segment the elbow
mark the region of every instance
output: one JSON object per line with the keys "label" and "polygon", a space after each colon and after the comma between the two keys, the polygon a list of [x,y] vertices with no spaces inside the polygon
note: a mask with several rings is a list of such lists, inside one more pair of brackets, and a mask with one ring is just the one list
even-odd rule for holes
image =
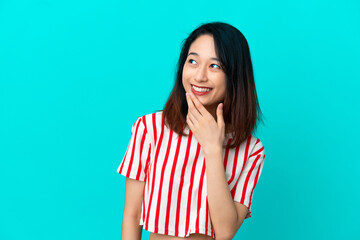
{"label": "elbow", "polygon": [[236,224],[233,228],[229,229],[218,234],[216,234],[216,240],[230,240],[234,239],[235,236],[238,230],[242,224],[242,220],[241,223]]}
{"label": "elbow", "polygon": [[233,232],[229,232],[220,234],[220,235],[215,233],[216,235],[216,240],[232,240],[234,237],[237,231]]}
{"label": "elbow", "polygon": [[235,236],[237,231],[230,233],[226,235],[225,235],[218,237],[220,238],[216,237],[216,240],[233,240]]}
{"label": "elbow", "polygon": [[223,236],[217,237],[217,235],[215,239],[218,240],[232,240],[234,236],[232,237],[225,237]]}
{"label": "elbow", "polygon": [[237,231],[234,232],[226,236],[224,239],[229,240],[233,240],[235,236]]}
{"label": "elbow", "polygon": [[124,213],[123,216],[123,220],[125,219],[129,221],[139,222],[141,217],[141,215],[137,214],[133,213],[135,214],[129,213]]}

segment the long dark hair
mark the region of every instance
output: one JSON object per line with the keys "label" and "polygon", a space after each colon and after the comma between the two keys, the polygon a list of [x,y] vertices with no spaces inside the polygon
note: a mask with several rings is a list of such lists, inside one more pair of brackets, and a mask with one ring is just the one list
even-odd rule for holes
{"label": "long dark hair", "polygon": [[185,93],[186,93],[182,83],[182,76],[183,68],[190,46],[200,35],[209,34],[213,36],[217,57],[220,59],[221,65],[226,76],[226,92],[224,100],[223,110],[226,132],[230,129],[233,132],[232,143],[227,147],[232,148],[238,146],[251,135],[252,131],[256,130],[258,121],[263,123],[261,110],[258,102],[254,79],[253,70],[248,43],[243,34],[237,29],[231,25],[223,22],[213,22],[203,24],[194,30],[187,38],[183,40],[181,51],[177,65],[177,72],[174,87],[167,101],[163,110],[162,117],[165,124],[174,131],[183,136],[187,136],[183,131],[186,125],[186,117],[188,109]]}

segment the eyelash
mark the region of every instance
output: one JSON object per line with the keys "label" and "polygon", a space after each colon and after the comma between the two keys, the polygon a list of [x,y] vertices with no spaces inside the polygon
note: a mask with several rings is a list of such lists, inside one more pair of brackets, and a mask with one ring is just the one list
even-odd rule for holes
{"label": "eyelash", "polygon": [[[211,65],[215,65],[218,66],[218,69],[222,69],[221,68],[219,65],[215,64],[211,64]],[[189,59],[188,62],[191,63],[191,61],[196,61],[192,59]]]}

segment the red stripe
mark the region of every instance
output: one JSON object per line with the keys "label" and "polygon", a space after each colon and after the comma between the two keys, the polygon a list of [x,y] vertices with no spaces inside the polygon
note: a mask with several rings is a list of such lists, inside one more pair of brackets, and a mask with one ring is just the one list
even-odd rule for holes
{"label": "red stripe", "polygon": [[[170,132],[168,141],[167,145],[167,149],[164,161],[162,165],[161,174],[160,183],[157,200],[156,214],[155,217],[155,229],[158,229],[159,219],[159,217],[161,209],[161,198],[163,182],[165,169],[167,164],[172,141],[173,130],[170,129]],[[166,235],[168,234],[166,233],[165,233]]]}
{"label": "red stripe", "polygon": [[[146,181],[147,189],[147,193],[149,193],[149,187],[150,183],[149,185],[150,174],[148,174],[147,169],[147,168],[150,168],[150,157],[151,145],[150,148],[148,157],[148,161],[147,161],[148,163],[146,169],[146,176],[147,174],[146,178],[147,177]],[[143,222],[145,222],[145,214],[146,208],[143,213]],[[151,172],[150,169],[149,169],[149,173]],[[145,194],[145,189],[144,191],[144,196]]]}
{"label": "red stripe", "polygon": [[[130,149],[130,144],[127,149],[124,157],[119,170],[119,173],[121,173],[124,166],[125,161],[123,160],[125,160],[129,149]],[[132,130],[134,127],[136,122],[135,121],[132,125]],[[134,131],[131,131],[131,135],[133,132]]]}
{"label": "red stripe", "polygon": [[144,117],[147,115],[142,116],[142,121],[144,125],[145,129],[145,133],[147,133],[147,128],[146,121],[146,117]]}
{"label": "red stripe", "polygon": [[251,168],[247,174],[245,181],[244,186],[242,193],[242,196],[240,202],[243,203],[244,203],[246,191],[247,189],[248,182],[254,168],[255,168],[257,161],[260,157],[262,155],[258,155],[254,161],[251,167]]}
{"label": "red stripe", "polygon": [[202,193],[203,183],[205,172],[206,167],[205,164],[205,158],[204,158],[202,170],[200,178],[199,188],[198,195],[197,213],[197,217],[196,222],[195,232],[197,233],[201,232],[199,230],[200,227],[199,220],[201,205],[201,201]]}
{"label": "red stripe", "polygon": [[205,224],[205,228],[207,234],[208,232],[208,216],[209,218],[208,213],[208,198],[206,194],[206,211]]}
{"label": "red stripe", "polygon": [[258,150],[250,155],[249,157],[255,156],[256,155],[263,151],[264,147],[264,146]]}
{"label": "red stripe", "polygon": [[259,166],[257,170],[256,176],[254,181],[254,185],[251,192],[250,196],[249,207],[250,209],[252,198],[253,192],[258,181],[260,171],[261,167],[261,164],[263,164],[265,157],[265,156],[264,154],[263,161]]}
{"label": "red stripe", "polygon": [[156,147],[157,136],[156,121],[156,113],[153,113],[152,116],[153,131],[154,133],[154,141]]}
{"label": "red stripe", "polygon": [[226,172],[226,170],[227,164],[229,151],[230,149],[229,150],[229,145],[231,142],[231,138],[230,138],[227,143],[227,146],[225,151],[224,162],[224,168]]}
{"label": "red stripe", "polygon": [[[148,163],[149,165],[150,159],[150,155],[151,145],[149,142],[149,152],[146,163],[145,172],[146,174]],[[147,134],[147,126],[145,114],[142,118],[143,123],[145,128],[145,134]]]}
{"label": "red stripe", "polygon": [[210,222],[211,226],[211,235],[213,235],[215,239],[215,236],[215,235],[213,227],[212,222]]}
{"label": "red stripe", "polygon": [[[146,182],[148,192],[149,194],[149,187],[150,183],[149,185],[150,177],[151,169],[148,170],[149,175],[148,173],[147,176],[147,184]],[[150,167],[150,164],[148,164],[149,169]]]}
{"label": "red stripe", "polygon": [[240,176],[245,166],[246,162],[248,158],[248,155],[250,147],[251,137],[249,136],[248,140],[247,138],[247,143],[244,156],[243,162],[242,169],[240,173]]}
{"label": "red stripe", "polygon": [[196,167],[197,159],[199,155],[201,146],[199,145],[201,144],[197,143],[197,147],[196,156],[195,156],[192,168],[190,179],[190,185],[188,191],[187,209],[186,218],[186,224],[185,233],[187,233],[189,228],[190,216],[190,212],[192,203],[191,201],[192,195],[192,191],[194,179],[195,171]]}
{"label": "red stripe", "polygon": [[146,163],[145,172],[147,178],[146,182],[148,192],[149,190],[149,175],[151,174],[147,174],[151,172],[149,171],[148,173],[148,169],[151,162],[151,156],[150,158],[151,152],[151,146],[150,144],[149,149],[148,155]]}
{"label": "red stripe", "polygon": [[135,134],[133,142],[133,146],[132,148],[130,161],[129,166],[127,170],[126,177],[129,177],[130,175],[131,170],[133,162],[133,159],[135,151],[136,140],[137,136],[138,128],[140,124],[141,120],[139,120],[137,125],[136,128]]}
{"label": "red stripe", "polygon": [[184,181],[184,177],[187,164],[189,156],[190,149],[191,145],[192,137],[192,132],[189,130],[187,146],[186,147],[186,152],[183,166],[182,166],[180,182],[179,187],[177,202],[176,214],[175,229],[175,236],[179,236],[179,228],[180,226],[179,221],[181,205],[181,199]]}
{"label": "red stripe", "polygon": [[127,153],[130,147],[129,145],[128,149],[127,149],[124,157],[119,170],[119,173],[121,173],[124,166],[125,161],[124,161],[126,158]]}
{"label": "red stripe", "polygon": [[[157,147],[155,155],[154,164],[153,174],[152,179],[152,184],[151,189],[149,202],[148,206],[148,210],[146,218],[146,222],[145,225],[148,226],[149,222],[150,211],[151,207],[153,194],[155,186],[156,167],[158,157],[160,149],[163,136],[164,130],[164,124],[162,121],[162,128],[160,136],[159,143],[160,144],[156,145]],[[157,234],[157,229],[155,229],[155,230]]]}
{"label": "red stripe", "polygon": [[142,137],[140,147],[140,156],[137,174],[136,177],[136,179],[139,179],[141,172],[141,171],[145,166],[143,168],[141,160],[142,156],[142,152],[145,139],[145,134],[146,134],[144,130]]}
{"label": "red stripe", "polygon": [[[149,175],[147,174],[148,172],[148,168],[150,164],[151,160],[150,153],[151,155],[151,145],[150,143],[149,151],[146,163],[145,172],[147,175],[147,188],[149,192]],[[147,130],[147,125],[145,115],[143,121],[145,126],[146,132]],[[144,215],[145,217],[145,214]]]}
{"label": "red stripe", "polygon": [[[264,148],[264,146],[258,150],[250,155],[249,157],[255,156],[256,155],[260,153]],[[256,147],[256,143],[257,145],[260,141],[258,138],[255,144]]]}
{"label": "red stripe", "polygon": [[172,196],[173,182],[175,174],[175,169],[176,169],[179,152],[181,144],[182,135],[178,135],[178,137],[176,151],[174,159],[174,162],[171,171],[170,179],[168,196],[166,212],[165,223],[165,234],[168,235],[169,221],[171,205],[172,201],[171,200]]}
{"label": "red stripe", "polygon": [[149,163],[150,165],[150,158],[151,150],[151,146],[149,143],[149,149],[147,158],[145,168],[144,167],[145,176],[147,174]]}
{"label": "red stripe", "polygon": [[233,163],[232,170],[232,174],[229,180],[228,181],[228,185],[230,185],[235,177],[237,165],[238,159],[238,157],[240,145],[238,145],[235,150],[235,153]]}
{"label": "red stripe", "polygon": [[251,135],[250,134],[247,140],[247,145],[246,143],[244,158],[242,168],[238,178],[231,191],[232,198],[234,199],[235,195],[235,191],[237,186],[237,184],[239,180],[245,166],[246,162],[248,158],[247,158],[250,146],[251,139]]}

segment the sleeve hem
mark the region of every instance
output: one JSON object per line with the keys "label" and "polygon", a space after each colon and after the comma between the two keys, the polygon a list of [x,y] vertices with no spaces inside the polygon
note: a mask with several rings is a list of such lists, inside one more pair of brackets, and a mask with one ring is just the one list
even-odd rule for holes
{"label": "sleeve hem", "polygon": [[143,178],[139,177],[138,179],[137,177],[130,174],[131,175],[127,176],[126,173],[118,172],[119,174],[128,178],[144,182],[146,182],[145,177]]}

